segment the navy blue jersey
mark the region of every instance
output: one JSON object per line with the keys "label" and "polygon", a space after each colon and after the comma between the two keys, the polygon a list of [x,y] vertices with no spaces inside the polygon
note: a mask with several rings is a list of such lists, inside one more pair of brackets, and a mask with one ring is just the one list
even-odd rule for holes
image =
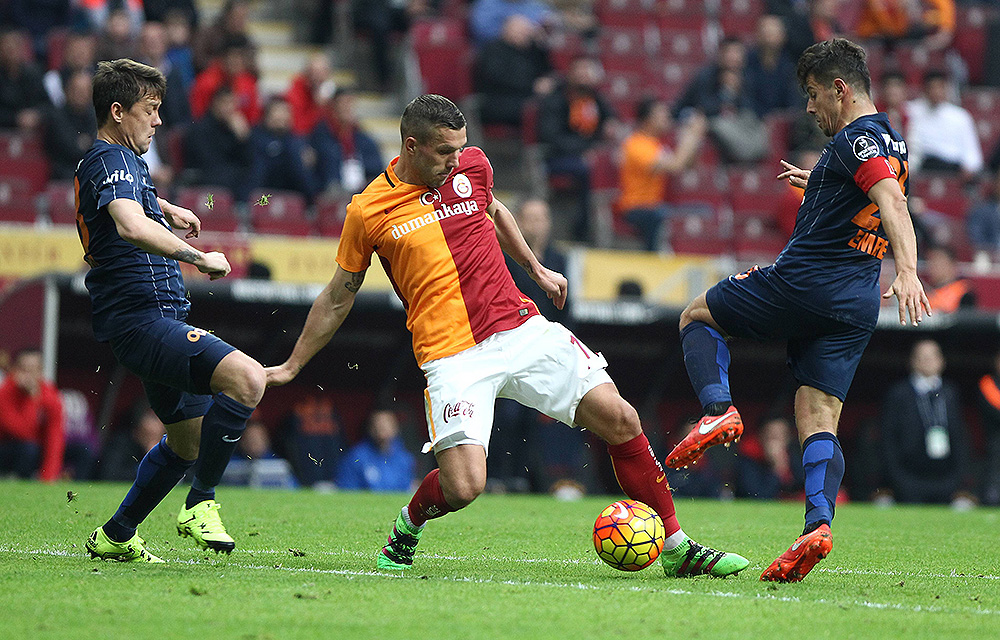
{"label": "navy blue jersey", "polygon": [[787,295],[811,311],[861,328],[874,329],[880,304],[879,275],[882,260],[888,247],[888,241],[882,228],[878,208],[869,198],[866,192],[877,182],[887,177],[898,180],[905,195],[908,189],[907,145],[890,125],[886,115],[881,113],[860,117],[840,130],[825,147],[809,179],[790,240],[776,260],[772,272],[785,287]]}
{"label": "navy blue jersey", "polygon": [[92,267],[86,277],[86,285],[91,297],[95,338],[106,341],[141,324],[160,318],[185,319],[190,305],[185,296],[185,287],[177,261],[146,252],[121,237],[108,210],[108,204],[116,199],[125,198],[139,202],[147,217],[169,228],[157,200],[146,162],[130,150],[120,145],[97,140],[78,165],[75,177],[77,200],[77,224],[87,263]]}

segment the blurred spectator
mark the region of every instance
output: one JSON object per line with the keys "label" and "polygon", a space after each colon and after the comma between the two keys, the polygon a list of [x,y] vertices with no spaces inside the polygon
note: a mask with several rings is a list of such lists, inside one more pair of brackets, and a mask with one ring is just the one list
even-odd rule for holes
{"label": "blurred spectator", "polygon": [[293,191],[300,193],[309,201],[315,196],[315,188],[312,173],[304,164],[306,149],[305,142],[291,131],[292,115],[288,104],[282,97],[275,97],[268,102],[262,123],[253,129],[250,136],[251,162],[249,189],[267,189]]}
{"label": "blurred spectator", "polygon": [[34,52],[37,58],[44,60],[47,54],[48,40],[51,30],[70,25],[72,13],[71,0],[8,0],[5,7],[12,24],[21,29],[25,30],[31,39]]}
{"label": "blurred spectator", "polygon": [[186,126],[191,120],[191,110],[181,71],[173,65],[167,55],[168,41],[167,28],[160,22],[146,22],[141,31],[139,43],[139,61],[154,67],[161,71],[167,79],[167,92],[163,97],[159,112],[164,128],[168,130],[177,126]]}
{"label": "blurred spectator", "polygon": [[954,0],[866,0],[858,22],[855,28],[856,35],[864,39],[882,39],[891,47],[897,40],[919,40],[923,45],[932,50],[944,49],[953,39],[956,22],[956,9]]}
{"label": "blurred spectator", "polygon": [[669,225],[665,224],[671,213],[671,207],[667,204],[669,179],[691,165],[706,131],[707,121],[698,111],[689,116],[680,135],[676,151],[665,145],[663,139],[672,127],[669,107],[661,99],[647,98],[638,105],[636,115],[636,128],[624,142],[621,151],[623,158],[620,171],[620,196],[616,207],[623,219],[644,239],[646,251],[656,251],[666,247],[666,235]]}
{"label": "blurred spectator", "polygon": [[967,219],[967,235],[977,253],[982,253],[992,258],[1000,257],[1000,169],[993,174],[993,179],[986,192],[986,197],[972,207]]}
{"label": "blurred spectator", "polygon": [[161,439],[165,434],[164,426],[152,410],[146,408],[126,431],[121,429],[110,437],[101,454],[97,474],[99,479],[111,481],[129,481],[134,480],[139,462]]}
{"label": "blurred spectator", "polygon": [[977,303],[976,296],[968,280],[960,278],[954,251],[947,246],[933,246],[925,254],[927,296],[934,314],[950,314],[960,309],[974,309]]}
{"label": "blurred spectator", "polygon": [[964,108],[949,101],[952,91],[951,83],[945,73],[939,70],[930,70],[925,74],[923,84],[923,96],[909,103],[910,126],[907,135],[910,172],[933,171],[961,172],[967,180],[973,177],[983,168],[983,157],[973,118]]}
{"label": "blurred spectator", "polygon": [[316,154],[317,189],[335,195],[352,195],[359,192],[385,169],[380,149],[375,141],[358,123],[356,111],[356,96],[352,88],[340,87],[326,104],[324,115],[314,128],[309,141]]}
{"label": "blurred spectator", "polygon": [[758,432],[745,433],[738,446],[736,496],[768,500],[782,499],[793,497],[804,490],[804,477],[801,461],[801,449],[794,435],[795,431],[790,420],[783,416],[775,416],[763,420]]}
{"label": "blurred spectator", "polygon": [[715,59],[700,70],[691,81],[673,108],[674,117],[683,116],[684,109],[695,109],[710,117],[726,112],[740,111],[746,109],[752,109],[754,105],[748,91],[742,91],[746,62],[746,48],[742,41],[734,37],[728,37],[720,43]]}
{"label": "blurred spectator", "polygon": [[342,489],[376,491],[410,491],[414,482],[415,457],[405,447],[399,433],[399,423],[395,413],[386,409],[380,409],[373,412],[368,419],[367,437],[347,451],[341,459],[337,475],[337,486]]}
{"label": "blurred spectator", "polygon": [[804,100],[798,88],[795,69],[796,62],[792,60],[785,49],[786,36],[785,25],[782,19],[775,15],[765,15],[760,17],[757,23],[756,44],[747,54],[745,71],[746,89],[757,115],[762,117],[774,111],[801,108],[804,104]]}
{"label": "blurred spectator", "polygon": [[97,123],[92,100],[92,77],[90,71],[79,70],[67,79],[65,101],[62,106],[51,108],[47,116],[44,137],[45,150],[50,161],[50,178],[72,180],[78,163],[96,139],[97,131]]}
{"label": "blurred spectator", "polygon": [[[551,243],[552,218],[548,202],[539,198],[531,198],[522,202],[514,211],[514,216],[528,245],[543,265],[560,273],[566,273],[567,267],[567,256]],[[571,299],[567,299],[563,309],[556,308],[546,294],[515,260],[505,255],[506,263],[518,289],[535,303],[542,315],[551,321],[560,323],[568,327],[572,327]]]}
{"label": "blurred spectator", "polygon": [[392,60],[396,52],[398,38],[407,32],[412,19],[427,11],[427,0],[351,0],[351,13],[355,30],[359,33],[367,36],[372,44],[372,50],[379,91],[388,91],[392,90]]}
{"label": "blurred spectator", "polygon": [[53,481],[59,478],[62,469],[65,440],[63,407],[59,392],[53,384],[43,378],[43,363],[41,351],[33,349],[25,349],[16,354],[8,376],[0,385],[0,475],[13,473],[22,478],[30,478],[37,472],[40,480]]}
{"label": "blurred spectator", "polygon": [[[137,34],[144,20],[143,0],[73,0],[76,8],[91,31],[98,32],[104,30],[114,19],[117,12],[122,18],[129,34]],[[100,57],[100,60],[117,59]],[[118,25],[114,29],[119,30]]]}
{"label": "blurred spectator", "polygon": [[578,210],[573,229],[574,239],[586,242],[589,238],[591,187],[588,153],[597,143],[610,136],[615,116],[613,111],[598,89],[603,74],[599,63],[592,58],[580,57],[571,61],[565,80],[558,89],[542,98],[538,116],[538,140],[544,145],[547,170],[550,176],[560,176],[568,178],[578,199]]}
{"label": "blurred spectator", "polygon": [[144,15],[147,22],[164,22],[171,12],[176,12],[185,17],[190,24],[197,24],[198,18],[198,12],[195,0],[143,0]]}
{"label": "blurred spectator", "polygon": [[65,103],[65,89],[70,77],[80,70],[92,75],[96,69],[96,53],[97,41],[95,36],[89,33],[81,32],[71,32],[66,39],[62,63],[59,69],[48,70],[45,74],[43,80],[47,94],[52,104],[58,107]]}
{"label": "blurred spectator", "polygon": [[185,168],[191,172],[191,180],[194,184],[219,185],[227,187],[240,202],[247,197],[249,189],[247,180],[252,159],[249,142],[250,128],[244,116],[237,108],[236,97],[228,87],[222,86],[214,93],[209,111],[186,130],[184,140]]}
{"label": "blurred spectator", "polygon": [[164,23],[168,38],[168,49],[166,55],[170,63],[179,73],[185,95],[189,93],[195,77],[194,56],[191,45],[193,24],[183,11],[168,11]]}
{"label": "blurred spectator", "polygon": [[[113,60],[123,58],[135,58],[137,49],[137,42],[136,38],[142,25],[141,13],[138,21],[134,22],[133,17],[127,8],[120,7],[110,11],[98,37],[97,60]],[[141,11],[141,2],[139,3]]]}
{"label": "blurred spectator", "polygon": [[938,343],[929,339],[921,339],[914,344],[910,360],[911,374],[909,378],[894,385],[887,394],[882,413],[882,436],[887,475],[896,500],[905,503],[947,503],[959,499],[967,468],[969,452],[966,430],[962,418],[958,392],[952,383],[941,378],[946,363]]}
{"label": "blurred spectator", "polygon": [[202,72],[219,58],[225,55],[228,44],[234,42],[246,43],[242,52],[245,57],[244,65],[255,77],[257,72],[256,65],[256,49],[247,28],[250,6],[249,0],[227,0],[213,23],[200,29],[193,40],[194,65],[196,72]]}
{"label": "blurred spectator", "polygon": [[792,11],[784,13],[788,38],[786,48],[792,60],[797,62],[803,51],[814,43],[845,35],[837,20],[840,0],[799,0],[792,3],[795,7]]}
{"label": "blurred spectator", "polygon": [[251,416],[223,476],[223,482],[227,484],[273,488],[295,488],[297,484],[290,463],[276,455],[271,449],[271,442],[266,426],[259,418]]}
{"label": "blurred spectator", "polygon": [[908,130],[909,122],[908,110],[909,90],[905,76],[900,71],[891,71],[883,74],[881,82],[881,91],[877,92],[878,96],[877,102],[879,111],[886,113],[893,128],[905,136]]}
{"label": "blurred spectator", "polygon": [[994,506],[1000,506],[1000,351],[993,360],[993,371],[983,376],[979,382],[978,389],[978,403],[981,414],[987,442],[983,477],[982,502],[987,505]]}
{"label": "blurred spectator", "polygon": [[554,21],[557,17],[548,3],[541,0],[474,0],[470,8],[469,23],[472,38],[477,47],[484,45],[500,37],[503,28],[508,18],[512,15],[520,15],[526,17],[538,28]]}
{"label": "blurred spectator", "polygon": [[88,403],[83,393],[74,389],[67,389],[60,392],[64,410],[65,438],[63,469],[63,475],[75,480],[88,480],[94,478],[95,466],[100,450],[100,436]]}
{"label": "blurred spectator", "polygon": [[228,87],[233,93],[237,101],[237,107],[251,126],[259,120],[261,111],[256,78],[247,65],[247,58],[250,52],[248,41],[243,38],[230,39],[225,45],[221,55],[196,77],[191,91],[190,100],[191,111],[194,118],[199,118],[207,111],[213,96],[221,87]]}
{"label": "blurred spectator", "polygon": [[543,95],[551,91],[554,83],[548,75],[551,71],[547,52],[542,40],[544,34],[539,26],[523,15],[513,14],[506,19],[500,37],[483,46],[478,54],[475,77],[480,98],[480,119],[484,125],[497,124],[520,126],[525,103],[535,95]]}
{"label": "blurred spectator", "polygon": [[[786,180],[779,200],[777,204],[777,227],[786,237],[790,237],[794,230],[798,212],[804,197],[804,189],[791,184],[791,182]],[[808,149],[795,152],[792,164],[803,169],[810,169],[814,167],[820,158],[820,151]]]}
{"label": "blurred spectator", "polygon": [[293,78],[285,98],[291,108],[292,118],[292,129],[298,136],[308,136],[323,116],[323,106],[332,96],[336,86],[332,76],[332,71],[329,57],[326,53],[318,52],[310,56],[304,71]]}
{"label": "blurred spectator", "polygon": [[35,130],[41,122],[43,111],[49,104],[43,83],[42,74],[38,67],[28,58],[25,37],[21,32],[10,30],[0,33],[0,128],[19,128],[23,130]]}
{"label": "blurred spectator", "polygon": [[343,432],[339,418],[335,415],[333,403],[327,396],[310,395],[297,402],[286,420],[286,431],[290,439],[289,445],[290,459],[297,478],[302,485],[317,488],[333,487],[339,462],[344,450]]}

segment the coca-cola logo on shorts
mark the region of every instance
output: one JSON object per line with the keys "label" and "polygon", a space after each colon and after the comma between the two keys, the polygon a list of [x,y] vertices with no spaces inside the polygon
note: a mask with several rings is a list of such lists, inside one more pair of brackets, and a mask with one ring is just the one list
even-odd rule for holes
{"label": "coca-cola logo on shorts", "polygon": [[452,418],[465,417],[472,417],[474,410],[474,405],[467,401],[462,400],[455,403],[447,403],[444,408],[443,416],[446,423]]}

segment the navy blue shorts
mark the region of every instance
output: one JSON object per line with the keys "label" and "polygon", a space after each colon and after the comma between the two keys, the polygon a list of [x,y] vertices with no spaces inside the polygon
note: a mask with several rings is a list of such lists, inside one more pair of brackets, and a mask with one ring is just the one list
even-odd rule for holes
{"label": "navy blue shorts", "polygon": [[141,378],[151,407],[165,425],[204,415],[210,405],[212,393],[210,386],[211,377],[219,362],[236,348],[207,332],[178,320],[163,318],[140,326],[110,340],[113,353],[121,364]]}
{"label": "navy blue shorts", "polygon": [[779,291],[768,279],[769,269],[755,269],[723,280],[708,290],[706,297],[709,310],[720,328],[731,336],[750,338],[761,341],[774,340],[787,340],[787,361],[797,381],[835,396],[844,401],[863,353],[871,337],[872,332],[804,309]]}

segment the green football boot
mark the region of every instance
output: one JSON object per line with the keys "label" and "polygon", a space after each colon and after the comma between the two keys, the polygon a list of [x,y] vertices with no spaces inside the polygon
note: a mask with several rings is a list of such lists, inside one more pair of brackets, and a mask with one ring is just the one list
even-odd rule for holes
{"label": "green football boot", "polygon": [[88,538],[85,546],[92,558],[99,558],[103,560],[114,560],[122,562],[134,562],[165,563],[162,559],[150,553],[145,547],[144,541],[137,533],[128,541],[119,543],[112,540],[107,536],[102,527],[98,527]]}
{"label": "green football boot", "polygon": [[415,551],[424,527],[417,529],[407,524],[401,511],[396,518],[393,528],[389,535],[387,543],[377,555],[377,568],[381,570],[406,570],[412,566]]}
{"label": "green football boot", "polygon": [[668,551],[664,550],[660,555],[660,560],[667,577],[686,577],[700,575],[709,575],[715,577],[723,577],[739,573],[749,565],[749,560],[737,554],[724,552],[700,545],[686,536],[684,540],[677,548]]}
{"label": "green football boot", "polygon": [[218,513],[221,505],[214,500],[205,500],[188,509],[183,505],[179,512],[177,522],[177,531],[179,536],[191,536],[199,547],[229,554],[235,547],[235,541],[227,532]]}

